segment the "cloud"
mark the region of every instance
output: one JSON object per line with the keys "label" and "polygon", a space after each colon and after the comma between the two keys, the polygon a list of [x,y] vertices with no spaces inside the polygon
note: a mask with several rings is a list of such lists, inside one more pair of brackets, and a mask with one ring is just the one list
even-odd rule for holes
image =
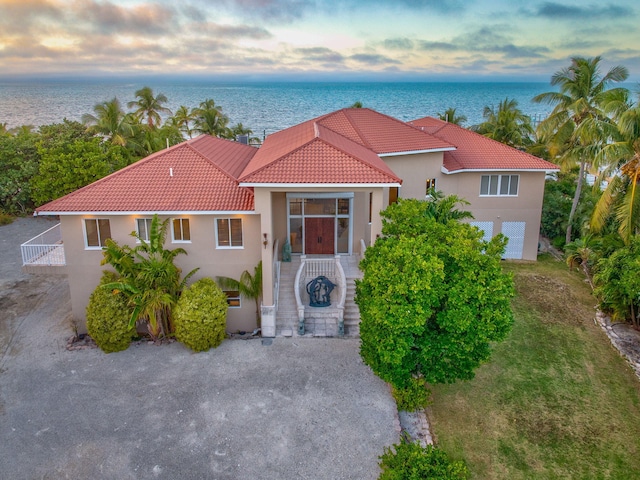
{"label": "cloud", "polygon": [[634,14],[633,10],[629,7],[610,4],[603,6],[593,5],[572,6],[551,2],[545,2],[536,10],[535,14],[541,17],[553,19],[566,19],[570,20],[583,19],[597,19],[608,18],[617,19],[626,17]]}
{"label": "cloud", "polygon": [[309,48],[298,48],[293,51],[302,57],[306,60],[317,62],[336,63],[343,63],[345,58],[342,54],[326,47],[313,47]]}
{"label": "cloud", "polygon": [[383,65],[398,64],[402,64],[399,61],[386,56],[380,54],[370,53],[360,53],[349,56],[349,59],[353,60],[359,63],[371,66]]}
{"label": "cloud", "polygon": [[400,37],[396,38],[385,39],[383,42],[383,46],[388,49],[393,50],[403,50],[407,51],[409,50],[413,50],[414,46],[414,41],[408,38],[404,37]]}

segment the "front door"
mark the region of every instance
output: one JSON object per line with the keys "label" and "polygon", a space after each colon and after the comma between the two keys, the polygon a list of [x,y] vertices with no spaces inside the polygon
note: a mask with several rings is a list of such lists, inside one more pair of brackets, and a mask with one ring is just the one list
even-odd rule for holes
{"label": "front door", "polygon": [[335,251],[334,237],[335,233],[335,218],[305,217],[305,254],[329,254],[333,255]]}

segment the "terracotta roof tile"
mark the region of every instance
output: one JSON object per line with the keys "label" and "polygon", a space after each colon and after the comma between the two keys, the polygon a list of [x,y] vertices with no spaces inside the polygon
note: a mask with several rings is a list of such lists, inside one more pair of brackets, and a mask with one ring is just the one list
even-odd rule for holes
{"label": "terracotta roof tile", "polygon": [[452,147],[449,143],[439,138],[434,137],[399,120],[367,108],[351,108],[337,111],[317,119],[318,124],[323,125],[350,139],[370,148],[378,154],[393,153],[416,151],[446,149]]}
{"label": "terracotta roof tile", "polygon": [[[214,144],[218,146],[224,154],[221,163],[231,170],[239,168],[231,159],[235,150],[239,162],[247,161],[248,152],[256,150],[251,147],[219,139],[214,142],[200,137],[194,141],[188,141],[154,154],[89,185],[36,209],[37,213],[52,212],[117,212],[210,211],[250,211],[254,209],[253,194],[250,189],[239,187],[237,181],[212,160],[215,156]],[[198,149],[208,152],[211,158],[207,158],[191,144],[196,143]]]}
{"label": "terracotta roof tile", "polygon": [[387,168],[379,168],[378,162],[383,163],[376,155],[367,150],[375,159],[369,158],[365,160],[340,149],[321,138],[315,138],[299,148],[283,156],[276,162],[272,162],[261,169],[241,179],[241,183],[307,183],[311,184],[322,183],[349,183],[354,184],[361,183],[365,184],[374,183],[398,183],[402,182]]}
{"label": "terracotta roof tile", "polygon": [[426,117],[409,123],[455,146],[457,150],[444,152],[443,167],[450,172],[465,170],[558,170],[556,165],[522,151],[516,149],[454,124],[430,117]]}

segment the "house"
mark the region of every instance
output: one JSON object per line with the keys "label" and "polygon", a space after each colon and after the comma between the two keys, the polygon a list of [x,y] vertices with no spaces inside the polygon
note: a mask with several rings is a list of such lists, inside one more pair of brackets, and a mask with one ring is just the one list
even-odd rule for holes
{"label": "house", "polygon": [[[536,260],[545,175],[557,166],[452,124],[428,117],[407,123],[369,109],[340,109],[269,136],[259,148],[203,135],[154,154],[70,194],[37,208],[36,215],[59,215],[62,244],[39,240],[23,245],[23,251],[38,243],[46,246],[24,256],[25,271],[42,271],[61,263],[53,254],[62,253],[63,272],[68,275],[74,317],[82,322],[90,294],[97,285],[101,275],[102,246],[108,237],[122,244],[135,241],[129,234],[134,230],[145,237],[153,213],[171,219],[170,248],[183,247],[188,254],[177,259],[184,272],[199,267],[197,277],[227,276],[237,278],[243,270],[251,270],[259,261],[263,261],[262,335],[274,337],[287,303],[293,302],[293,294],[283,303],[283,296],[293,289],[297,306],[299,333],[305,333],[305,325],[315,313],[302,305],[306,278],[326,271],[338,278],[337,312],[340,334],[343,329],[348,283],[342,264],[359,257],[381,232],[382,223],[379,212],[398,198],[425,198],[430,187],[468,199],[477,226],[489,237],[501,232],[510,238],[505,258]],[[255,327],[255,310],[251,302],[243,302],[235,292],[227,292],[229,299],[228,330],[249,330]],[[298,270],[295,280],[281,278],[280,251],[288,241]]]}

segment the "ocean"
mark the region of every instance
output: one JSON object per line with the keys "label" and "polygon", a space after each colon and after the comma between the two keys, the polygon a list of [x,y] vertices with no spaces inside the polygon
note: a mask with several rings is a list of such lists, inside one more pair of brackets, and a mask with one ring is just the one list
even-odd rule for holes
{"label": "ocean", "polygon": [[60,122],[64,119],[79,120],[84,113],[92,113],[96,104],[117,97],[126,111],[126,103],[134,99],[135,91],[145,85],[152,87],[155,94],[164,93],[168,99],[167,107],[174,111],[180,106],[195,107],[204,100],[212,97],[229,117],[231,124],[241,123],[253,130],[256,135],[268,134],[360,101],[365,106],[405,121],[438,114],[451,107],[456,108],[458,114],[467,116],[466,127],[483,121],[482,113],[485,106],[496,106],[504,98],[516,99],[522,111],[536,120],[544,118],[550,111],[550,106],[532,103],[533,96],[553,89],[548,83],[501,83],[497,82],[409,83],[390,82],[384,83],[273,82],[255,83],[207,83],[200,81],[164,82],[160,81],[139,83],[131,80],[17,82],[0,81],[0,123],[6,123],[9,128],[24,125],[36,126]]}

